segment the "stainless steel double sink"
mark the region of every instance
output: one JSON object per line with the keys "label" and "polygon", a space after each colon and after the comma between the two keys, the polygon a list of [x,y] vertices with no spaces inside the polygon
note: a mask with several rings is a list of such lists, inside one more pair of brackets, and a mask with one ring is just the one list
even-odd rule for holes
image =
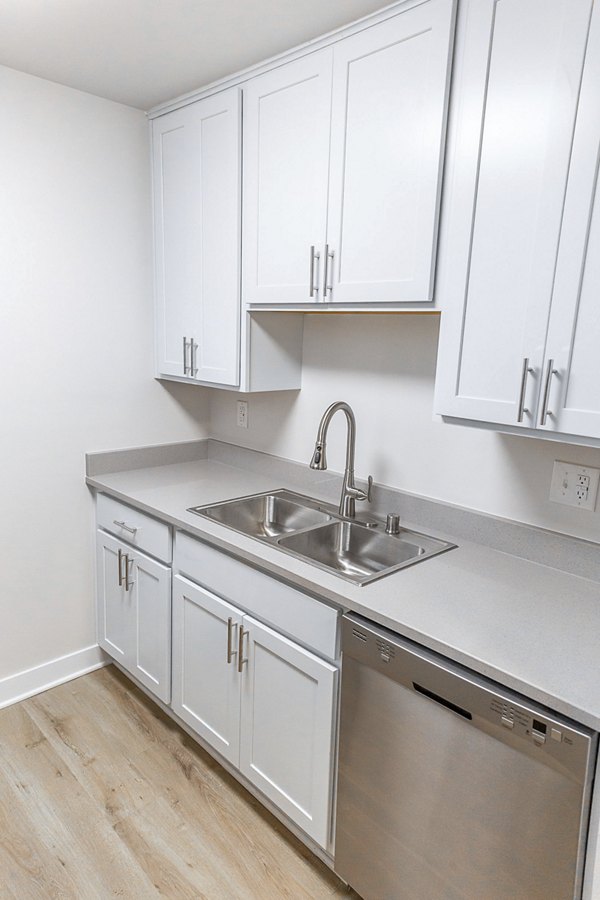
{"label": "stainless steel double sink", "polygon": [[402,528],[398,534],[387,534],[383,523],[372,520],[368,522],[341,517],[333,506],[285,489],[278,490],[235,499],[213,505],[192,507],[189,511],[221,524],[235,531],[249,536],[356,584],[363,585],[410,565],[451,549],[456,545],[410,530]]}

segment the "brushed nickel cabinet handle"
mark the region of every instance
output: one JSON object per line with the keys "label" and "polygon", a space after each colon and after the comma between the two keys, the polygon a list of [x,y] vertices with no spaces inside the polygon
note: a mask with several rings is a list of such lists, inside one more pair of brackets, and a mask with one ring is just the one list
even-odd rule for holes
{"label": "brushed nickel cabinet handle", "polygon": [[123,558],[123,554],[120,548],[118,550],[118,582],[119,586],[123,586],[122,564]]}
{"label": "brushed nickel cabinet handle", "polygon": [[117,525],[133,535],[137,533],[138,528],[136,527],[129,526],[123,521],[113,520],[113,524]]}
{"label": "brushed nickel cabinet handle", "polygon": [[309,292],[309,297],[312,298],[316,295],[317,299],[319,294],[318,277],[315,279],[315,262],[320,260],[320,253],[315,250],[315,246],[311,244],[310,253],[310,269]]}
{"label": "brushed nickel cabinet handle", "polygon": [[[233,629],[234,625],[232,617],[229,617],[227,623],[227,663],[230,664],[234,655],[237,655],[238,650],[233,650]],[[235,626],[237,629],[238,625],[236,622]]]}
{"label": "brushed nickel cabinet handle", "polygon": [[129,572],[130,566],[133,566],[133,560],[130,560],[129,555],[125,554],[123,558],[125,562],[124,583],[126,592],[128,592],[133,585],[135,580],[129,580]]}
{"label": "brushed nickel cabinet handle", "polygon": [[540,423],[541,427],[546,425],[547,417],[554,415],[548,408],[552,376],[554,375],[558,375],[558,371],[554,367],[554,360],[549,358],[547,365],[541,412]]}
{"label": "brushed nickel cabinet handle", "polygon": [[196,377],[198,370],[196,363],[196,351],[198,346],[193,337],[190,340],[190,369],[189,373],[192,377]]}
{"label": "brushed nickel cabinet handle", "polygon": [[[326,300],[328,293],[332,295],[333,288],[333,284],[329,282],[330,268],[329,261],[333,262],[335,256],[334,251],[329,249],[329,245],[325,244],[324,261],[324,268],[323,291],[323,299]],[[331,267],[331,273],[333,270],[333,264]]]}
{"label": "brushed nickel cabinet handle", "polygon": [[529,358],[524,358],[523,361],[519,398],[517,422],[522,423],[525,413],[531,412],[525,406],[526,397],[527,375],[533,373],[533,369],[529,364]]}
{"label": "brushed nickel cabinet handle", "polygon": [[243,669],[243,665],[248,662],[248,659],[243,657],[243,645],[244,637],[250,633],[246,630],[244,630],[242,626],[239,626],[238,658],[238,672],[242,673]]}

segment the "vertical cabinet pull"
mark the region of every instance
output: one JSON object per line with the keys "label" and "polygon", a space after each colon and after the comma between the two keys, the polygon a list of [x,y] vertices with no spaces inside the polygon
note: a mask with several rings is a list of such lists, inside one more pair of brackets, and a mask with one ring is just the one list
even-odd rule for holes
{"label": "vertical cabinet pull", "polygon": [[524,414],[531,412],[525,407],[527,380],[528,374],[533,373],[533,369],[529,364],[529,358],[524,358],[523,361],[519,399],[517,422],[523,422]]}
{"label": "vertical cabinet pull", "polygon": [[133,564],[133,560],[130,560],[129,555],[122,552],[120,548],[118,550],[118,582],[119,586],[124,586],[126,591],[130,590],[134,583],[134,581],[129,579],[129,574],[130,568]]}
{"label": "vertical cabinet pull", "polygon": [[554,367],[554,360],[549,358],[547,365],[543,396],[540,421],[540,426],[546,426],[547,416],[553,416],[552,412],[548,408],[552,376],[554,375],[558,375],[558,371]]}
{"label": "vertical cabinet pull", "polygon": [[234,625],[232,617],[229,617],[227,623],[227,663],[230,664],[234,655],[237,655],[238,650],[233,650],[233,627],[238,628],[239,626],[236,622],[234,627]]}
{"label": "vertical cabinet pull", "polygon": [[[330,269],[332,274],[333,270],[334,251],[329,249],[329,245],[325,244],[324,261],[323,295],[323,300],[327,299],[328,294],[332,294],[333,288],[333,284],[329,282],[330,274]],[[330,259],[332,264],[330,268]]]}
{"label": "vertical cabinet pull", "polygon": [[130,560],[129,555],[118,548],[118,584],[120,587],[124,586],[126,591],[130,590],[134,583],[134,580],[129,578],[130,566],[133,566],[133,560]]}
{"label": "vertical cabinet pull", "polygon": [[[196,365],[196,352],[198,345],[192,336],[189,340],[184,336],[183,339],[183,374],[195,377],[198,371]],[[189,364],[188,361],[188,347],[189,349]]]}
{"label": "vertical cabinet pull", "polygon": [[129,559],[129,555],[127,553],[126,558],[126,569],[125,576],[126,574],[125,584],[127,592],[133,585],[135,580],[129,581],[129,567],[133,568],[133,562],[135,561]]}
{"label": "vertical cabinet pull", "polygon": [[248,659],[243,657],[243,647],[244,637],[248,635],[250,631],[244,630],[242,626],[239,627],[238,657],[238,672],[242,673],[243,669],[243,665],[248,662]]}
{"label": "vertical cabinet pull", "polygon": [[315,246],[313,244],[310,249],[310,268],[309,291],[309,297],[312,298],[316,296],[317,300],[319,294],[318,277],[318,273],[315,277],[315,265],[316,261],[320,260],[320,253],[315,250]]}

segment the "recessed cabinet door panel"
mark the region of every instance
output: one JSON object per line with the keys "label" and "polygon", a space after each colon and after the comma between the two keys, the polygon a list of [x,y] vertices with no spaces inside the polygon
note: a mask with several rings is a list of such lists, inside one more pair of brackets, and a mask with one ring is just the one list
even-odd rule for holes
{"label": "recessed cabinet door panel", "polygon": [[376,302],[429,301],[433,299],[433,281],[450,57],[454,18],[454,0],[430,0],[334,45],[332,133],[328,242],[334,256],[330,264],[333,288],[328,299],[338,302]]}
{"label": "recessed cabinet door panel", "polygon": [[549,379],[547,398],[548,414],[543,425],[541,409],[539,424],[547,430],[582,436],[600,438],[600,176],[600,9],[596,7],[591,28],[568,186],[547,345],[544,377]]}
{"label": "recessed cabinet door panel", "polygon": [[132,674],[161,700],[166,703],[170,702],[171,685],[171,572],[169,568],[159,563],[129,549],[128,583],[130,587],[128,592],[132,597],[135,614],[135,655],[131,667]]}
{"label": "recessed cabinet door panel", "polygon": [[98,641],[100,646],[121,664],[128,667],[132,657],[135,637],[134,624],[133,598],[119,582],[119,549],[126,549],[125,544],[99,530],[96,537],[97,561],[97,589]]}
{"label": "recessed cabinet door panel", "polygon": [[535,425],[545,341],[576,113],[589,25],[591,0],[474,0],[461,4],[455,58],[453,112],[450,131],[446,207],[437,291],[444,310],[438,367],[436,413],[530,428]]}
{"label": "recessed cabinet door panel", "polygon": [[[244,90],[243,275],[243,301],[250,303],[309,302],[310,250],[312,244],[322,256],[326,230],[330,119],[332,50],[327,49],[290,63],[249,81]],[[319,264],[315,260],[314,271],[315,285],[320,284]],[[322,299],[320,294],[311,299]]]}
{"label": "recessed cabinet door panel", "polygon": [[244,648],[248,661],[244,666],[240,760],[240,771],[321,846],[326,848],[329,838],[335,694],[337,679],[337,669],[246,615],[242,626],[249,632],[244,641]]}
{"label": "recessed cabinet door panel", "polygon": [[[200,250],[202,241],[202,209],[200,201],[202,188],[200,123],[194,106],[190,106],[158,118],[152,122],[154,181],[155,255],[157,306],[157,354],[158,374],[184,376],[183,339],[189,340],[197,322],[198,290],[202,277],[202,263]],[[189,365],[189,356],[186,352],[185,366]]]}
{"label": "recessed cabinet door panel", "polygon": [[[239,89],[232,88],[153,120],[154,199],[157,312],[157,350],[159,374],[191,377],[198,381],[235,385],[239,384],[239,305],[241,169],[241,102]],[[188,344],[193,340],[194,357]],[[184,359],[184,337],[188,342]]]}
{"label": "recessed cabinet door panel", "polygon": [[[173,710],[209,744],[236,767],[239,761],[240,698],[241,675],[237,671],[239,629],[243,615],[234,607],[179,576],[175,576],[173,594]],[[228,663],[228,621],[231,617],[231,661]]]}

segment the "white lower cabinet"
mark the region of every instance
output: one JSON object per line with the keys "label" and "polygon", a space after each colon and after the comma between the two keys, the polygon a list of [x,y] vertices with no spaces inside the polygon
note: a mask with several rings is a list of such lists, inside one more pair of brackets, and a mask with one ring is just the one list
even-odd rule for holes
{"label": "white lower cabinet", "polygon": [[264,794],[323,847],[327,846],[331,813],[332,763],[333,759],[334,715],[337,681],[337,668],[246,615],[242,624],[243,671],[240,743],[240,771]]}
{"label": "white lower cabinet", "polygon": [[320,846],[328,848],[330,835],[334,733],[337,690],[337,668],[206,590],[179,576],[175,576],[173,595],[173,710]]}
{"label": "white lower cabinet", "polygon": [[170,701],[171,627],[171,568],[152,559],[126,543],[98,529],[97,534],[97,591],[98,641],[100,646],[165,704]]}
{"label": "white lower cabinet", "polygon": [[243,616],[240,611],[207,591],[176,575],[173,584],[173,661],[172,708],[199,736],[236,767],[239,760],[239,731],[241,682],[237,669],[237,642]]}

